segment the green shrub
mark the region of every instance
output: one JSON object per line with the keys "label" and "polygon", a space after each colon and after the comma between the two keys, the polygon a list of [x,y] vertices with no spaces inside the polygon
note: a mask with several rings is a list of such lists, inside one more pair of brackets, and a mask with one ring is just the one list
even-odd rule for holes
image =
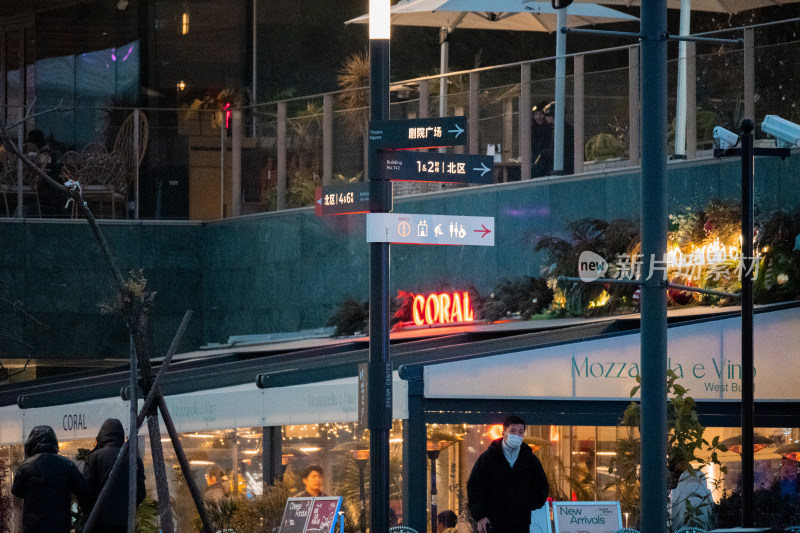
{"label": "green shrub", "polygon": [[598,133],[590,138],[587,142],[584,149],[584,156],[586,161],[602,161],[608,159],[622,157],[624,153],[625,147],[622,142],[613,135],[608,133]]}

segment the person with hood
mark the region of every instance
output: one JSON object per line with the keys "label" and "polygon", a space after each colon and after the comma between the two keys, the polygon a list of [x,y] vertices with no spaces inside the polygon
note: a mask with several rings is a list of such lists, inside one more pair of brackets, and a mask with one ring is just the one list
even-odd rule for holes
{"label": "person with hood", "polygon": [[[124,443],[125,435],[123,426],[120,420],[113,418],[108,418],[102,425],[98,433],[96,446],[90,453],[86,461],[83,473],[88,485],[92,501],[96,501],[101,491],[108,480],[110,473]],[[127,533],[128,503],[128,460],[126,454],[122,468],[119,474],[100,508],[95,530],[111,533]],[[136,501],[137,507],[143,500],[146,494],[143,461],[137,456],[137,490]]]}
{"label": "person with hood", "polygon": [[43,425],[33,427],[25,444],[26,459],[17,469],[12,487],[12,494],[23,500],[23,511],[22,520],[24,533],[68,533],[71,528],[71,494],[75,495],[82,510],[87,514],[91,508],[91,499],[86,482],[75,464],[65,457],[58,455],[59,448],[56,434],[50,426]]}
{"label": "person with hood", "polygon": [[473,518],[477,523],[479,533],[528,533],[530,525],[531,512],[543,506],[549,493],[549,484],[541,463],[527,444],[523,442],[525,423],[521,417],[511,415],[503,422],[503,437],[491,442],[487,450],[482,453],[474,465],[467,483],[468,508]]}

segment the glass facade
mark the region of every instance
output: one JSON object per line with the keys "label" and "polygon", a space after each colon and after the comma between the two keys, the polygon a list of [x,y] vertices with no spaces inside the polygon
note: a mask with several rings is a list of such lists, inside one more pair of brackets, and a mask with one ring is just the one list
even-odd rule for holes
{"label": "glass facade", "polygon": [[[281,428],[281,473],[289,495],[303,491],[302,472],[310,465],[319,465],[323,472],[322,492],[343,497],[347,531],[362,531],[362,523],[369,520],[369,435],[352,422],[285,426]],[[533,425],[526,428],[525,441],[536,451],[550,482],[550,497],[556,501],[622,501],[623,516],[627,511],[623,483],[614,472],[618,441],[627,435],[628,428],[612,426],[565,426]],[[201,492],[207,491],[207,473],[221,470],[223,491],[234,501],[259,499],[269,481],[264,479],[264,444],[268,428],[242,428],[181,433],[181,441]],[[437,514],[448,509],[461,515],[466,507],[466,483],[473,464],[493,439],[502,436],[502,425],[429,424],[427,450],[428,502],[435,503]],[[756,488],[793,502],[798,501],[798,456],[800,428],[757,428],[755,462]],[[704,437],[710,441],[716,437],[728,444],[729,450],[718,457],[729,472],[721,476],[718,466],[705,469],[709,486],[717,502],[741,490],[741,460],[736,442],[741,430],[737,428],[707,428]],[[165,432],[162,440],[172,501],[179,531],[193,532],[197,518],[188,489],[181,477],[177,459]],[[403,520],[403,422],[395,421],[390,437],[390,504],[400,524]],[[148,497],[155,498],[156,492],[147,430],[140,432],[140,447],[145,465]],[[95,441],[86,439],[60,442],[60,454],[75,459],[81,448],[92,449]],[[0,447],[0,458],[9,461],[12,473],[24,458],[22,445]],[[16,519],[22,509],[16,501]]]}

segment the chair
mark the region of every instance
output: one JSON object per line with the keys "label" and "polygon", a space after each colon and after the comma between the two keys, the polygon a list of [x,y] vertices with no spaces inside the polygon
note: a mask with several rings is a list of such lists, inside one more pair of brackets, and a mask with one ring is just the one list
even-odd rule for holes
{"label": "chair", "polygon": [[[101,217],[103,212],[103,205],[106,201],[111,204],[112,218],[115,218],[115,206],[117,202],[125,202],[127,198],[127,193],[119,190],[118,179],[121,163],[115,154],[109,154],[104,158],[91,158],[89,163],[84,162],[71,179],[80,183],[84,201],[89,202],[95,201],[99,203]],[[77,213],[73,212],[73,217]]]}
{"label": "chair", "polygon": [[[137,168],[143,161],[147,146],[149,135],[149,124],[146,115],[140,110],[136,110],[125,118],[117,134],[112,152],[118,157],[120,164],[115,187],[123,198],[123,202],[127,202],[129,187],[136,177]],[[134,153],[134,115],[138,113],[138,153]],[[129,210],[125,208],[126,218]]]}
{"label": "chair", "polygon": [[[2,194],[6,215],[12,216],[9,203],[9,198],[15,201],[20,191],[18,177],[19,159],[15,156],[5,152],[1,162],[3,171],[0,171],[0,194]],[[33,197],[36,202],[38,216],[42,217],[41,205],[38,193],[39,175],[24,164],[22,170],[22,186],[21,190],[23,197]],[[23,153],[39,168],[44,171],[50,161],[50,155],[45,152],[39,153],[36,145],[26,144],[23,147]],[[15,208],[21,210],[22,205]]]}

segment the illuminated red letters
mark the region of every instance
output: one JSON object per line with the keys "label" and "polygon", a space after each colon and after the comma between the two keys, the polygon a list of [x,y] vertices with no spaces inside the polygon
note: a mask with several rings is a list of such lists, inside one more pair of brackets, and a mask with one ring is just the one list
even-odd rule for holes
{"label": "illuminated red letters", "polygon": [[415,295],[412,308],[412,314],[414,323],[419,326],[460,322],[474,322],[474,313],[470,304],[469,293],[465,292],[459,293],[437,293],[431,294],[426,297],[422,295]]}

